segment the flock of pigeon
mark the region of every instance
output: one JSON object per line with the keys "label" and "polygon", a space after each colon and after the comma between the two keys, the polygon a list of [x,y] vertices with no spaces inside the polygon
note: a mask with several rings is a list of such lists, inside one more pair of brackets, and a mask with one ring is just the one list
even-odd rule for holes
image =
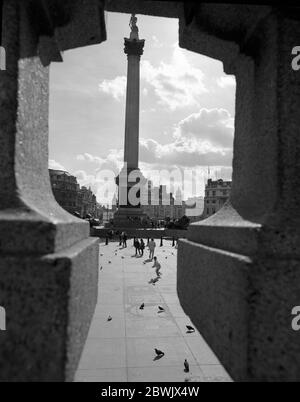
{"label": "flock of pigeon", "polygon": [[[165,356],[164,352],[156,348],[154,350],[156,355],[154,359],[154,360],[158,360]],[[190,368],[187,359],[185,359],[184,362],[184,371],[185,373],[189,373]],[[185,332],[189,334],[195,332],[195,328],[189,325],[186,325],[186,329],[188,330]],[[164,307],[158,306],[158,314],[165,312],[165,311]],[[142,303],[139,308],[140,310],[144,310],[145,306],[145,303]],[[112,321],[112,317],[109,315],[107,319],[108,322]],[[153,283],[153,278],[152,280],[148,283]],[[100,270],[104,269],[101,265]],[[121,258],[123,259],[126,257],[122,256]],[[111,264],[111,261],[108,261],[109,264]],[[117,252],[115,252],[115,257],[117,254]],[[104,254],[100,254],[101,257]],[[165,252],[164,249],[163,252]],[[174,253],[171,254],[174,255]]]}

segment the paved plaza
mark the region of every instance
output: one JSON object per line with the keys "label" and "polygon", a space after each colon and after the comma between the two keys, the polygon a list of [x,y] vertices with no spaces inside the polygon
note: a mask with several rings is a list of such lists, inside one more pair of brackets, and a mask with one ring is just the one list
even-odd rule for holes
{"label": "paved plaza", "polygon": [[[161,264],[162,278],[154,285],[149,283],[150,279],[155,277],[155,271],[152,267],[153,263],[146,262],[149,254],[146,248],[144,257],[134,258],[135,251],[132,245],[133,241],[129,240],[127,249],[121,249],[117,243],[100,244],[99,283],[98,287],[99,291],[98,302],[87,340],[76,376],[75,381],[118,382],[154,382],[165,381],[172,382],[195,381],[232,381],[202,337],[198,332],[187,333],[186,325],[193,325],[180,306],[176,291],[176,271],[177,251],[172,245],[170,241],[164,241],[164,246],[160,248],[158,240],[155,254]],[[165,352],[164,356],[158,359],[155,353],[155,348]],[[184,371],[184,362],[186,358],[190,367],[189,373]],[[165,311],[160,313],[158,306],[162,307]],[[144,303],[145,307],[142,311],[139,307]]]}

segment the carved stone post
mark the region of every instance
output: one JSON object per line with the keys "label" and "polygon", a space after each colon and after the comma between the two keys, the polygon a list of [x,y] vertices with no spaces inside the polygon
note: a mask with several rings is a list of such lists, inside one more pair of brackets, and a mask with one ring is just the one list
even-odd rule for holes
{"label": "carved stone post", "polygon": [[[67,4],[51,9],[59,20],[51,19],[51,13],[47,8],[50,2],[40,1],[33,2],[13,0],[4,0],[3,15],[2,43],[6,50],[6,71],[0,71],[0,292],[0,304],[6,311],[6,331],[0,331],[0,381],[63,381],[72,380],[86,338],[97,297],[98,253],[98,240],[90,238],[88,224],[68,214],[56,203],[51,190],[48,169],[49,62],[60,58],[59,50],[103,40],[100,33],[93,28],[102,20],[94,13],[102,2],[82,2],[74,1],[72,6]],[[79,10],[82,17],[90,18],[90,24],[84,33],[77,29],[75,38],[73,29],[77,27],[80,17]],[[90,28],[95,30],[92,40]],[[82,9],[78,8],[80,2]]]}
{"label": "carved stone post", "polygon": [[[299,165],[300,161],[300,73],[292,70],[292,50],[299,42],[300,34],[299,9],[285,11],[269,7],[241,6],[236,11],[244,25],[246,13],[253,18],[251,26],[229,34],[231,25],[222,25],[224,21],[230,21],[230,15],[223,6],[219,6],[223,21],[217,18],[209,25],[210,15],[218,15],[218,5],[214,9],[214,13],[210,14],[211,9],[206,5],[200,7],[198,18],[189,28],[181,27],[181,45],[188,48],[222,60],[226,73],[235,74],[237,82],[233,175],[233,186],[230,203],[212,217],[202,222],[191,225],[188,235],[188,239],[180,242],[178,261],[178,290],[183,307],[206,339],[235,380],[300,380],[300,336],[291,327],[293,307],[300,304],[300,225]],[[200,28],[206,24],[211,27],[211,32]]]}

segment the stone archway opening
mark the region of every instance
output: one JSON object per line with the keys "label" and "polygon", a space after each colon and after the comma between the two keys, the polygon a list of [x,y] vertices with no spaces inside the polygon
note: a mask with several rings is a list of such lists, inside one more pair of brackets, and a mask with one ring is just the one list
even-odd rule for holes
{"label": "stone archway opening", "polygon": [[[226,73],[235,74],[237,82],[232,201],[214,218],[192,225],[186,239],[179,243],[177,286],[181,304],[235,380],[298,380],[300,348],[299,338],[290,325],[291,310],[298,304],[299,286],[299,217],[297,213],[299,201],[299,176],[297,170],[299,163],[299,74],[292,67],[291,56],[300,36],[299,9],[290,2],[283,7],[248,5],[197,3],[120,1],[113,0],[105,4],[110,11],[131,12],[179,18],[179,45],[223,61]],[[105,41],[104,2],[99,0],[66,2],[49,6],[50,2],[20,2],[16,0],[3,0],[2,46],[7,50],[6,71],[1,71],[0,114],[1,145],[0,198],[1,211],[0,304],[6,311],[6,330],[0,340],[0,361],[4,363],[0,375],[3,380],[72,380],[75,372],[93,313],[97,295],[98,243],[89,237],[88,225],[60,209],[51,192],[48,170],[48,121],[49,63],[61,59],[60,51]]]}
{"label": "stone archway opening", "polygon": [[[111,367],[109,361],[116,358],[114,350],[122,354],[124,353],[122,342],[126,341],[128,350],[128,354],[132,356],[130,349],[137,347],[133,334],[133,327],[139,333],[143,332],[139,328],[142,324],[146,328],[149,323],[157,327],[157,334],[158,338],[173,334],[175,337],[174,344],[181,344],[184,349],[188,345],[187,354],[191,350],[197,353],[201,348],[205,350],[206,356],[199,354],[195,362],[195,367],[202,360],[202,370],[208,370],[204,377],[211,380],[220,379],[226,380],[228,378],[218,361],[200,336],[192,340],[190,345],[185,343],[185,337],[180,338],[178,330],[178,326],[182,326],[184,322],[190,323],[189,319],[183,313],[176,298],[176,285],[175,278],[176,260],[172,256],[175,252],[169,250],[170,254],[170,259],[173,258],[174,271],[169,273],[170,283],[166,287],[172,284],[172,288],[166,290],[166,294],[163,292],[158,293],[147,290],[149,294],[146,296],[154,302],[147,303],[146,308],[150,309],[154,317],[147,316],[147,322],[143,321],[143,317],[137,313],[138,308],[137,303],[142,304],[142,299],[141,292],[146,292],[148,281],[147,274],[142,278],[145,282],[142,287],[138,273],[134,271],[134,266],[130,268],[130,271],[135,272],[136,282],[134,285],[134,279],[124,273],[126,268],[118,264],[122,262],[118,251],[118,262],[111,249],[106,256],[106,250],[104,247],[104,256],[100,260],[100,265],[105,271],[109,268],[108,261],[103,260],[106,258],[112,261],[112,266],[116,266],[125,276],[118,278],[114,274],[111,278],[104,276],[103,283],[101,280],[102,271],[100,274],[100,285],[99,302],[96,308],[96,314],[94,318],[83,356],[83,360],[79,366],[80,369],[76,379],[106,378],[108,372],[120,379],[126,377],[127,367],[124,367],[124,362],[119,362],[119,367]],[[219,136],[226,135],[226,146],[230,149],[233,145],[228,143],[233,140],[230,130],[233,130],[233,118],[220,102],[216,108],[203,107],[207,105],[202,98],[202,108],[198,109],[198,105],[196,103],[194,112],[190,111],[188,116],[184,116],[182,120],[192,120],[193,129],[195,130],[194,135],[203,129],[203,121],[207,123],[206,129],[212,126],[211,135],[215,134],[215,140],[218,145],[222,140]],[[208,91],[204,86],[201,80],[197,81],[197,76],[202,77],[203,73],[199,66],[194,68],[192,61],[188,62],[183,53],[176,54],[180,59],[174,61],[172,82],[189,74],[189,79],[193,80],[193,85],[197,84],[201,88],[192,95],[199,97]],[[72,81],[65,82],[60,73],[64,69],[73,71],[75,70],[69,64],[68,56],[66,53],[64,65],[57,65],[57,71],[61,85],[61,92],[66,96],[66,91],[70,90],[70,97],[69,101],[59,102],[56,106],[64,117],[68,114],[64,109],[65,105],[72,108],[76,97],[76,93],[80,94],[80,88],[76,87],[78,83],[79,75],[75,83],[75,88],[70,88]],[[156,319],[157,313],[154,309],[157,303],[165,303],[164,298],[173,299],[173,303],[167,303],[165,308],[169,313],[168,318],[160,322]],[[210,82],[216,81],[215,87],[226,91],[228,87],[235,87],[231,80],[227,81],[226,75],[222,75],[215,79],[216,75],[210,78]],[[114,88],[113,84],[122,82],[122,76],[118,76],[108,80],[109,77],[103,75],[101,81],[99,73],[98,84],[103,88]],[[211,176],[218,175],[221,168],[221,163],[215,167],[212,163],[203,163],[203,168],[206,174],[211,174]],[[166,71],[162,71],[161,63],[154,67],[150,64],[152,69],[157,68],[156,76],[163,75],[166,80],[166,84],[170,83],[166,72],[169,72],[172,65],[167,66]],[[88,154],[87,158],[92,162],[92,156],[97,164],[103,155],[92,155],[88,152],[84,152],[84,148],[85,144],[80,143],[80,156],[84,156],[84,154]],[[77,53],[76,58],[69,57],[74,67],[78,67],[81,73],[85,70],[80,65],[80,61],[79,50],[72,53]],[[85,57],[88,61],[89,66],[94,65],[96,69],[100,69],[96,62],[92,63],[90,56],[85,53]],[[88,101],[87,104],[82,106],[87,109],[84,112],[89,119],[91,106]],[[98,136],[101,140],[102,135],[101,119],[96,127],[99,132]],[[174,104],[169,103],[167,112],[176,113],[176,107],[174,110]],[[127,337],[121,335],[125,327],[132,335]],[[112,324],[107,322],[107,318],[110,314],[114,315]],[[143,333],[140,337],[147,343],[149,334],[145,337],[145,329]],[[196,367],[195,377],[201,379],[201,365],[199,373]],[[114,304],[107,302],[112,296],[118,303]],[[133,367],[129,366],[128,370],[132,372],[129,378],[133,378],[134,374]],[[214,69],[220,74],[221,68],[212,64]],[[215,372],[211,371],[208,373],[211,363],[215,368]],[[97,102],[93,96],[96,107],[101,107],[101,103]],[[84,94],[84,99],[91,95],[87,90]],[[218,207],[211,202],[210,206],[212,210]],[[132,320],[132,316],[137,317],[140,322]],[[195,99],[187,99],[188,102],[195,103]],[[101,51],[99,49],[93,48],[91,52]],[[62,152],[66,152],[66,144],[62,148]],[[211,192],[221,190],[212,187]],[[75,122],[74,126],[83,127],[83,124],[76,124]],[[208,194],[210,199],[214,198],[214,194]],[[168,266],[166,270],[166,276],[171,268]],[[234,101],[231,100],[231,106],[234,110]],[[130,283],[125,286],[121,283],[127,281]],[[148,367],[146,371],[153,372],[152,368]],[[183,89],[183,84],[179,83],[179,89]],[[111,356],[105,355],[108,349],[110,352]],[[174,366],[174,371],[179,370],[175,363]],[[101,297],[102,290],[105,294],[105,298]],[[56,136],[58,136],[61,130],[57,130]],[[206,139],[211,133],[205,133]],[[105,345],[101,353],[101,344]],[[55,89],[56,82],[51,82]],[[211,70],[211,64],[207,69],[207,71]],[[231,96],[234,98],[233,92],[231,88]],[[189,85],[188,89],[191,90],[193,86]],[[95,350],[94,357],[92,357],[93,353],[93,347]],[[199,119],[199,123],[193,120],[194,119]],[[176,52],[180,52],[179,48],[176,48]],[[179,107],[178,100],[175,106]],[[220,128],[219,134],[215,131]],[[202,158],[199,152],[197,157]],[[168,265],[165,260],[163,265]],[[87,60],[83,60],[84,66]],[[202,60],[202,66],[206,62]],[[74,132],[71,138],[75,138]],[[216,180],[222,178],[216,176]],[[215,211],[206,215],[212,215]],[[165,258],[161,252],[161,258]],[[194,361],[193,356],[189,360]],[[123,301],[128,298],[129,302]],[[56,104],[54,98],[52,103]],[[158,83],[157,87],[163,84]],[[75,71],[70,75],[75,75]],[[146,124],[142,121],[142,126]],[[224,122],[224,126],[219,126]],[[114,330],[109,330],[111,326]],[[138,355],[134,357],[138,360]],[[172,311],[175,311],[174,317]],[[52,141],[50,133],[50,141]],[[159,37],[154,40],[157,41]]]}

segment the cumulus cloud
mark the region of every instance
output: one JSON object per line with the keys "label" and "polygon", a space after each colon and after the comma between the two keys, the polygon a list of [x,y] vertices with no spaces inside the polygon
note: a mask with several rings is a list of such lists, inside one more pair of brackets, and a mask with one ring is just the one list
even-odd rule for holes
{"label": "cumulus cloud", "polygon": [[87,162],[96,165],[97,169],[105,169],[118,170],[120,167],[122,162],[123,154],[122,150],[111,149],[106,157],[104,158],[97,156],[92,155],[88,153],[80,154],[76,156],[76,159],[81,162]]}
{"label": "cumulus cloud", "polygon": [[[168,171],[178,168],[183,172],[186,168],[200,172],[197,181],[201,187],[201,191],[192,192],[192,178],[187,180],[189,190],[184,190],[186,196],[203,193],[204,183],[207,178],[207,167],[210,166],[211,177],[230,179],[232,170],[232,156],[234,125],[234,119],[226,109],[207,109],[203,108],[178,122],[169,141],[165,143],[152,139],[140,139],[140,167],[144,175],[153,180],[153,176],[150,172],[154,170],[160,171],[164,169]],[[106,185],[105,172],[109,171],[112,175],[111,179],[112,183],[110,197],[115,191],[114,178],[119,172],[123,165],[123,149],[111,149],[105,157],[96,156],[86,153],[78,155],[77,160],[89,167],[94,164],[93,174],[87,174],[83,164],[83,170],[77,170],[76,174],[81,185],[91,186],[94,192],[98,195],[98,199],[104,202],[103,189]]]}
{"label": "cumulus cloud", "polygon": [[198,113],[194,113],[179,122],[175,136],[179,138],[192,138],[201,141],[202,145],[209,144],[211,149],[231,149],[233,145],[234,119],[227,110],[214,108],[209,110],[203,107]]}
{"label": "cumulus cloud", "polygon": [[[158,98],[158,102],[171,110],[175,110],[179,108],[194,106],[199,106],[200,95],[208,91],[204,84],[204,74],[200,69],[192,66],[181,49],[176,44],[173,51],[171,63],[160,62],[159,66],[155,66],[146,60],[142,60],[141,65],[142,94],[146,96],[151,88]],[[100,92],[107,94],[111,96],[118,101],[124,99],[126,91],[126,76],[118,76],[111,80],[105,79],[99,85]],[[157,39],[153,39],[154,43],[158,44]]]}
{"label": "cumulus cloud", "polygon": [[162,62],[156,67],[146,60],[141,62],[141,77],[149,86],[153,88],[161,104],[172,110],[184,107],[199,105],[200,95],[207,91],[207,90],[204,84],[204,75],[201,70],[192,66],[189,62],[181,49],[176,45],[173,52],[171,64],[169,64]]}
{"label": "cumulus cloud", "polygon": [[234,76],[233,76],[227,75],[229,76],[224,76],[217,79],[217,85],[222,88],[234,87],[236,85],[236,81]]}
{"label": "cumulus cloud", "polygon": [[155,35],[153,35],[152,38],[152,46],[155,48],[159,48],[163,47],[163,45]]}
{"label": "cumulus cloud", "polygon": [[119,101],[124,98],[126,91],[126,84],[127,80],[125,76],[117,76],[117,77],[111,80],[103,80],[99,85],[99,91],[112,96],[115,100]]}
{"label": "cumulus cloud", "polygon": [[65,167],[58,162],[52,159],[50,159],[48,165],[49,169],[60,170],[66,171]]}
{"label": "cumulus cloud", "polygon": [[188,167],[197,166],[231,166],[232,162],[233,132],[233,126],[234,122],[232,117],[228,111],[223,109],[202,109],[197,113],[192,114],[178,123],[174,130],[173,141],[166,144],[162,144],[152,139],[141,139],[140,144],[140,155],[141,161],[152,164],[162,163],[177,166],[184,166]]}
{"label": "cumulus cloud", "polygon": [[97,156],[94,156],[88,153],[83,153],[85,154],[80,154],[76,156],[76,159],[79,161],[85,161],[93,163],[100,164],[100,165],[106,161],[102,158]]}

